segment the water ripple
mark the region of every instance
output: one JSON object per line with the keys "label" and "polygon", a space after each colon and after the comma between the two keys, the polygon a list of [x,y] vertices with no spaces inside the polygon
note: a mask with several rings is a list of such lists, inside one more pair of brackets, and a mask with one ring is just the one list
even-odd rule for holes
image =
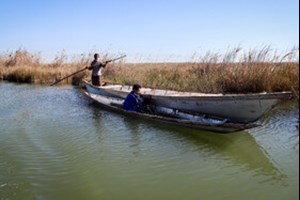
{"label": "water ripple", "polygon": [[164,197],[171,199],[183,199],[188,196],[192,199],[201,199],[199,193],[205,198],[220,194],[227,194],[225,199],[232,199],[246,196],[257,197],[263,196],[271,199],[285,199],[289,197],[287,193],[295,195],[295,189],[297,184],[299,148],[299,109],[294,106],[284,105],[275,109],[261,121],[264,126],[246,131],[226,135],[218,134],[127,117],[102,109],[83,96],[80,90],[70,87],[45,87],[26,85],[0,84],[0,112],[0,188],[1,198],[8,199],[73,199],[110,199],[109,195],[113,194],[114,199],[133,199],[131,194],[144,199],[160,199]]}

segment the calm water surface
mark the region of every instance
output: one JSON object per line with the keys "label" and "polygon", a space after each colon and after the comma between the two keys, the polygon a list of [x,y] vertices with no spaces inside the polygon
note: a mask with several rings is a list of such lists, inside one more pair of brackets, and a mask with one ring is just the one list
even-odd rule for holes
{"label": "calm water surface", "polygon": [[260,121],[264,126],[246,131],[226,135],[178,127],[172,125],[160,124],[138,119],[130,118],[104,110],[86,98],[80,90],[71,86],[59,87],[47,87],[27,85],[22,85],[0,82],[0,199],[53,199],[57,200],[98,199],[126,199],[130,200],[139,199],[173,199],[194,199],[231,200],[235,199],[276,200],[299,199],[299,105],[291,102],[284,103],[272,111]]}

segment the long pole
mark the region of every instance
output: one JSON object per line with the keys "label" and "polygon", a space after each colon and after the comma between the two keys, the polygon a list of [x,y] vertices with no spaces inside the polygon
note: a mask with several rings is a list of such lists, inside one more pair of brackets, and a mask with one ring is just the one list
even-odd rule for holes
{"label": "long pole", "polygon": [[88,68],[86,67],[82,69],[67,76],[59,80],[58,80],[50,85],[51,86],[52,86],[70,77],[85,70]]}
{"label": "long pole", "polygon": [[[87,67],[86,67],[82,69],[67,76],[59,80],[58,80],[50,85],[51,86],[52,86],[70,77],[87,69],[89,68]],[[106,64],[110,62],[112,62],[123,58],[127,56],[125,55],[122,56],[111,60],[109,60],[105,61]]]}
{"label": "long pole", "polygon": [[117,58],[110,60],[108,60],[104,63],[107,63],[115,61],[123,58],[127,56],[126,55],[122,55],[124,56],[121,56]]}

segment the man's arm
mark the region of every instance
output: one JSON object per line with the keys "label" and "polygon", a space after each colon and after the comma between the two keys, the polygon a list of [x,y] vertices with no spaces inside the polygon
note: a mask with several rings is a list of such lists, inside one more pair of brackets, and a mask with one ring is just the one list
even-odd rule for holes
{"label": "man's arm", "polygon": [[93,61],[92,61],[90,65],[90,66],[85,67],[90,70],[92,70],[97,64],[97,62]]}

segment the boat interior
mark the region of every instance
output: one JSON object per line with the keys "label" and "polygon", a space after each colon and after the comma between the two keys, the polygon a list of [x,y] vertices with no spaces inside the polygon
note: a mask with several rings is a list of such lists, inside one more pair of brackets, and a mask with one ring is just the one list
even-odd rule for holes
{"label": "boat interior", "polygon": [[[148,104],[144,104],[142,108],[141,107],[141,112],[146,114],[162,116],[163,117],[168,117],[178,119],[182,119],[191,121],[196,122],[206,123],[213,124],[223,124],[230,121],[228,119],[211,116],[203,115],[205,114],[195,113],[190,113],[183,111],[166,107],[162,107]],[[122,109],[122,107],[124,100],[120,98],[107,97],[99,95],[91,94],[89,95],[92,95],[101,102],[106,102],[107,105],[120,109]]]}
{"label": "boat interior", "polygon": [[[184,97],[187,96],[222,96],[222,94],[212,94],[202,93],[186,92],[182,92],[170,90],[157,89],[147,88],[143,88],[142,86],[141,90],[142,94],[147,95],[167,96],[175,96],[173,97],[180,96]],[[118,91],[122,91],[123,92],[128,93],[132,90],[132,86],[126,85],[119,85],[107,83],[104,87],[103,85],[102,88]]]}

